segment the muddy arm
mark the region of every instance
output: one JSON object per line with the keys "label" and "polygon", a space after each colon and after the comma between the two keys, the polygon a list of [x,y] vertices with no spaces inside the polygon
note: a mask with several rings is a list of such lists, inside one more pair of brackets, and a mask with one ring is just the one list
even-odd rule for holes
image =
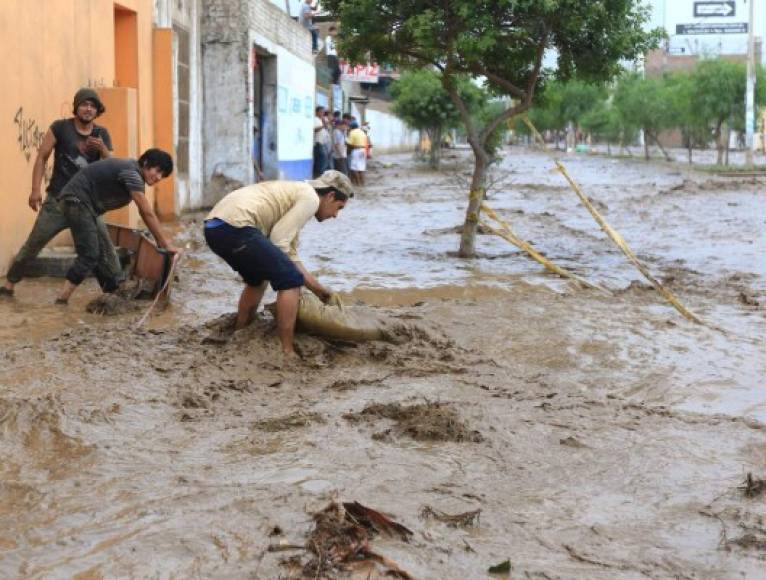
{"label": "muddy arm", "polygon": [[172,253],[177,253],[178,249],[173,246],[163,230],[157,217],[150,203],[143,192],[135,191],[130,194],[137,206],[142,219],[156,240],[159,246]]}
{"label": "muddy arm", "polygon": [[333,294],[333,292],[324,286],[299,262],[294,262],[295,265],[304,276],[304,285],[323,302],[327,302]]}

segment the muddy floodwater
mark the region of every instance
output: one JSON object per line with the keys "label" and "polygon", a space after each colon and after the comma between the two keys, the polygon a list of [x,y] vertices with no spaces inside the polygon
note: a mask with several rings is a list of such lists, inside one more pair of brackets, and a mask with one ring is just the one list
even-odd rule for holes
{"label": "muddy floodwater", "polygon": [[465,151],[448,151],[442,172],[430,172],[406,155],[380,157],[368,175],[369,185],[331,222],[309,224],[301,236],[304,263],[345,298],[408,329],[400,341],[354,344],[298,335],[301,363],[281,362],[269,313],[236,334],[226,330],[240,287],[236,275],[206,249],[200,231],[202,215],[187,216],[174,225],[175,239],[186,251],[171,305],[138,329],[141,311],[106,318],[84,311],[98,287],[89,279],[67,309],[52,305],[60,280],[26,280],[13,301],[0,302],[0,578],[219,578],[382,577],[386,566],[350,571],[311,568],[317,514],[333,501],[357,502],[384,512],[412,532],[408,537],[378,535],[371,547],[414,578],[489,578],[488,569],[509,559],[512,578],[766,578],[766,346],[766,179],[755,177],[728,178],[691,172],[682,165],[568,155],[561,158],[599,210],[655,274],[707,325],[693,325],[662,300],[600,230],[545,154],[512,148],[494,174],[488,204],[548,258],[611,292],[585,291],[547,273],[504,240],[489,234],[478,235],[476,259],[455,257],[471,164]]}

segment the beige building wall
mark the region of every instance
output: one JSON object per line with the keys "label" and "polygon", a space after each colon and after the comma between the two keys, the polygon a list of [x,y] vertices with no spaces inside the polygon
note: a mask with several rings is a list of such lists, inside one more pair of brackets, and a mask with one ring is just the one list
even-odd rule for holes
{"label": "beige building wall", "polygon": [[[43,1],[3,0],[0,4],[0,47],[4,56],[0,63],[0,78],[4,79],[0,103],[0,205],[0,276],[6,272],[11,259],[28,235],[36,215],[26,204],[31,187],[32,169],[40,142],[54,119],[72,116],[72,96],[82,85],[104,90],[108,114],[96,121],[105,124],[112,134],[116,153],[135,148],[139,152],[154,144],[152,0],[47,0]],[[137,212],[123,210],[107,218],[128,225],[137,225]],[[135,139],[134,143],[122,142],[123,139]]]}

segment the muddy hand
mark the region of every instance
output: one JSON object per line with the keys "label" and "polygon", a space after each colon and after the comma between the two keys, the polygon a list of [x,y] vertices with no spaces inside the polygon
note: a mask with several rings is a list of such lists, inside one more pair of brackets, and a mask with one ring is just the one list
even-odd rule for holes
{"label": "muddy hand", "polygon": [[326,302],[326,305],[336,307],[342,310],[344,306],[341,298],[339,293],[331,293]]}
{"label": "muddy hand", "polygon": [[39,211],[42,204],[42,196],[40,192],[32,191],[29,196],[28,203],[31,209],[36,212]]}

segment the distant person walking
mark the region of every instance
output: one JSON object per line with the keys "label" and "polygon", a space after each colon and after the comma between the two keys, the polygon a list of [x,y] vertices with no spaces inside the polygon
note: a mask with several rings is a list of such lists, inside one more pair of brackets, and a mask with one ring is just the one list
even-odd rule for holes
{"label": "distant person walking", "polygon": [[[68,224],[58,205],[58,200],[61,190],[78,171],[92,163],[111,156],[112,144],[109,133],[105,127],[95,124],[95,119],[106,111],[95,90],[83,88],[77,91],[73,99],[73,117],[54,121],[46,133],[37,154],[32,173],[32,187],[28,202],[30,208],[38,214],[28,238],[15,257],[8,271],[5,285],[0,288],[0,297],[10,297],[14,295],[14,288],[23,278],[27,266],[56,235],[67,228]],[[99,267],[95,272],[103,289],[114,278],[121,274],[119,260],[113,247],[104,245],[105,253],[99,257]],[[46,200],[42,200],[41,187],[46,165],[51,153],[55,154],[51,179],[48,185]],[[104,222],[99,218],[96,223],[101,240],[108,240],[108,233]]]}

